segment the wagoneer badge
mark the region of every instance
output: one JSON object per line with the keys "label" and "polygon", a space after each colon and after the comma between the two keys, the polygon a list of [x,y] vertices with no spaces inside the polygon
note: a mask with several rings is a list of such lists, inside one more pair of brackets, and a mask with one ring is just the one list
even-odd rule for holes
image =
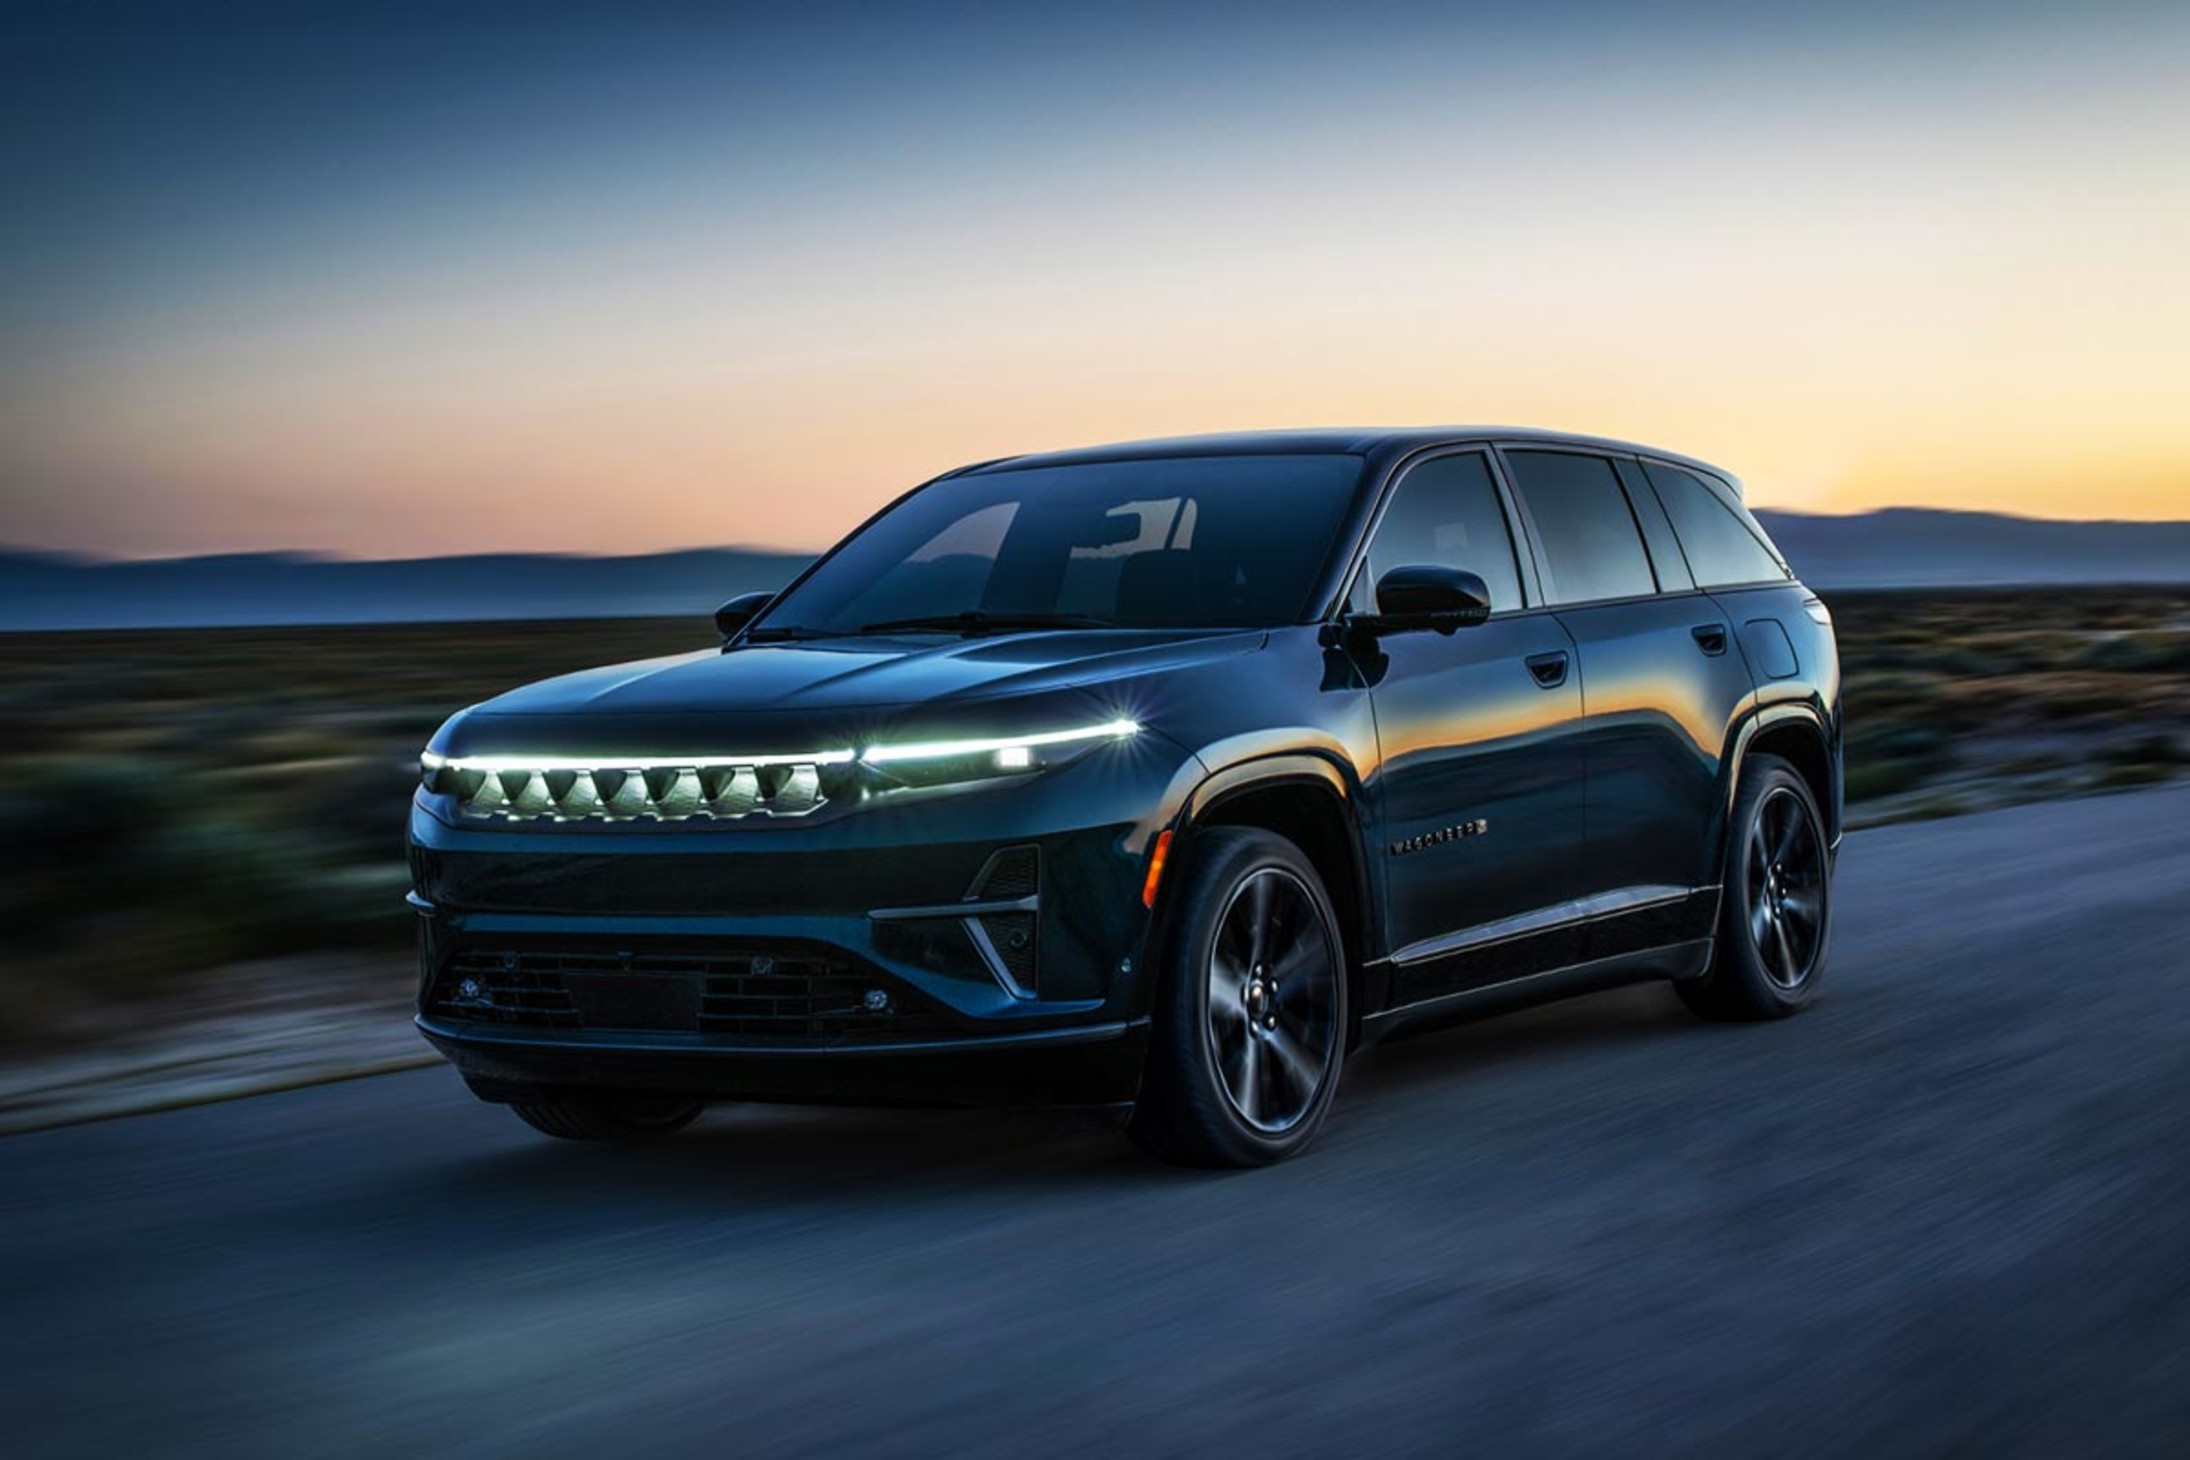
{"label": "wagoneer badge", "polygon": [[1463,838],[1476,836],[1486,833],[1488,829],[1487,819],[1479,818],[1389,844],[1389,855],[1401,856]]}

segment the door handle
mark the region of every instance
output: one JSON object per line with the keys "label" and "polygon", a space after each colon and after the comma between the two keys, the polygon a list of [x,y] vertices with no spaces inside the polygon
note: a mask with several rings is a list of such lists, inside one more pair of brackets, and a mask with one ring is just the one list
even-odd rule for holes
{"label": "door handle", "polygon": [[1696,625],[1692,630],[1692,635],[1704,654],[1714,656],[1723,654],[1727,647],[1727,629],[1723,623]]}
{"label": "door handle", "polygon": [[1568,673],[1569,655],[1562,650],[1529,657],[1525,662],[1536,682],[1542,688],[1554,688],[1564,683]]}

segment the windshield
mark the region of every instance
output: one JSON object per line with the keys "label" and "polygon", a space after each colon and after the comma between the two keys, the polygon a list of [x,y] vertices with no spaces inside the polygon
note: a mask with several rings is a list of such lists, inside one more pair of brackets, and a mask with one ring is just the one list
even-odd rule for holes
{"label": "windshield", "polygon": [[856,535],[776,604],[750,633],[757,640],[916,629],[968,632],[1038,627],[1267,627],[1300,621],[1364,467],[1363,457],[1346,454],[1167,458],[989,471],[938,481],[907,498]]}

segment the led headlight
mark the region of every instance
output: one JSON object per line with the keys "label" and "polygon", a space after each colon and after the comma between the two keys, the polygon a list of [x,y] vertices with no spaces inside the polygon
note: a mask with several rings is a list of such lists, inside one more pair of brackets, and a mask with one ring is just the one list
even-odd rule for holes
{"label": "led headlight", "polygon": [[1069,760],[1103,742],[1126,739],[1139,733],[1137,722],[1121,719],[1087,727],[1027,735],[871,745],[859,753],[860,763],[881,773],[887,780],[921,784],[1031,772]]}

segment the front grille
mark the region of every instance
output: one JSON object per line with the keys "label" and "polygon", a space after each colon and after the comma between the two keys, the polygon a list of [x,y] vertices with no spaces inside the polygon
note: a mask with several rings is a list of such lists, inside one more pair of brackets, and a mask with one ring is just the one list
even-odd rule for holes
{"label": "front grille", "polygon": [[495,1023],[564,1028],[580,1026],[580,1015],[555,969],[540,966],[541,960],[524,960],[515,955],[464,954],[452,960],[437,985],[431,1008],[444,1016]]}
{"label": "front grille", "polygon": [[851,768],[832,763],[706,764],[655,764],[571,769],[498,764],[485,768],[457,760],[423,766],[421,779],[428,790],[455,796],[461,815],[479,819],[636,821],[735,820],[754,815],[789,817],[806,815],[827,803]]}
{"label": "front grille", "polygon": [[467,950],[450,957],[428,999],[428,1011],[442,1018],[546,1028],[701,1033],[739,1040],[813,1042],[944,1033],[954,1028],[946,1012],[901,982],[805,950],[728,954]]}

